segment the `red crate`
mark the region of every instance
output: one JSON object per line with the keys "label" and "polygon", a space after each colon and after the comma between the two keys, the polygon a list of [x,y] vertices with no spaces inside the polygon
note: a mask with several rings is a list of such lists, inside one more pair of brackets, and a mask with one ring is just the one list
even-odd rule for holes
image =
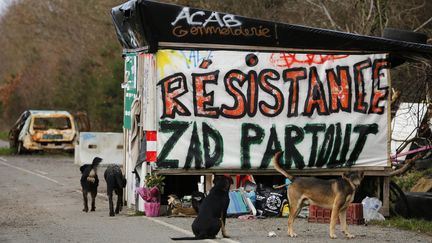
{"label": "red crate", "polygon": [[347,224],[352,225],[361,225],[365,223],[364,218],[360,219],[355,219],[357,220],[353,219],[347,219]]}
{"label": "red crate", "polygon": [[363,213],[362,204],[360,203],[351,203],[347,210],[347,219],[350,218],[354,220],[364,219],[363,218]]}
{"label": "red crate", "polygon": [[317,216],[317,211],[318,207],[314,205],[310,205],[309,208],[309,218],[316,218]]}
{"label": "red crate", "polygon": [[[327,209],[314,205],[310,205],[309,208],[309,215],[308,222],[323,223],[328,223],[330,222],[331,214],[332,209]],[[363,212],[361,203],[351,203],[347,210],[346,219],[347,224],[353,224],[357,225],[364,224]],[[340,223],[339,218],[338,219],[338,223]]]}
{"label": "red crate", "polygon": [[317,209],[317,216],[315,217],[319,218],[323,218],[324,217],[324,213],[323,210]]}
{"label": "red crate", "polygon": [[330,218],[331,216],[332,210],[330,209],[323,209],[324,218]]}

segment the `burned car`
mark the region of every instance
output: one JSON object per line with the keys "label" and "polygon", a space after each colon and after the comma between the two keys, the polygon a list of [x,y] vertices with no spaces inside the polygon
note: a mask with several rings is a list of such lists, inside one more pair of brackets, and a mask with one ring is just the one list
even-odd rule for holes
{"label": "burned car", "polygon": [[78,132],[74,121],[74,117],[67,111],[34,110],[33,110],[27,110],[21,114],[21,115],[9,132],[9,138],[10,148],[15,149],[16,153],[20,154],[27,151],[38,151],[55,149],[56,150],[60,150],[73,151],[75,146]]}

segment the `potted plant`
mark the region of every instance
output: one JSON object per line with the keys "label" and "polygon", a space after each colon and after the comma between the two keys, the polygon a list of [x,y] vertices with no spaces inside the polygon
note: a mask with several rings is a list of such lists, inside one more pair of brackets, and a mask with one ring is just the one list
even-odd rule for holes
{"label": "potted plant", "polygon": [[141,187],[137,188],[137,192],[145,202],[144,207],[145,212],[146,216],[152,217],[159,216],[161,196],[165,184],[164,181],[165,177],[160,175],[152,174],[154,175],[147,175],[145,178],[145,187]]}
{"label": "potted plant", "polygon": [[145,184],[147,188],[151,188],[156,187],[158,188],[161,194],[163,194],[164,188],[165,183],[164,182],[165,177],[164,176],[155,174],[151,175],[150,174],[145,177]]}

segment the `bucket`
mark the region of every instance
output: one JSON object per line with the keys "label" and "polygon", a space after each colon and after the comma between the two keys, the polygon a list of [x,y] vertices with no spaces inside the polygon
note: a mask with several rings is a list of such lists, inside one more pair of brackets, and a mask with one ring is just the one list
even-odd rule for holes
{"label": "bucket", "polygon": [[155,217],[159,216],[160,207],[160,203],[146,202],[144,205],[145,215],[149,217]]}

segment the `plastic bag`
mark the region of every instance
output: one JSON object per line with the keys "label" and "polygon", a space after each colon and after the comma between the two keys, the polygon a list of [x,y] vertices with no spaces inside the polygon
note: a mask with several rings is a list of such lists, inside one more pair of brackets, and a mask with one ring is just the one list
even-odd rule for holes
{"label": "plastic bag", "polygon": [[373,198],[367,197],[362,200],[363,211],[363,215],[366,223],[372,220],[376,220],[381,221],[385,220],[384,216],[380,213],[377,211],[381,208],[382,204],[382,203],[378,198],[372,197]]}
{"label": "plastic bag", "polygon": [[251,200],[251,201],[255,206],[256,198],[256,193],[255,191],[251,191],[249,192],[244,192],[245,196]]}

